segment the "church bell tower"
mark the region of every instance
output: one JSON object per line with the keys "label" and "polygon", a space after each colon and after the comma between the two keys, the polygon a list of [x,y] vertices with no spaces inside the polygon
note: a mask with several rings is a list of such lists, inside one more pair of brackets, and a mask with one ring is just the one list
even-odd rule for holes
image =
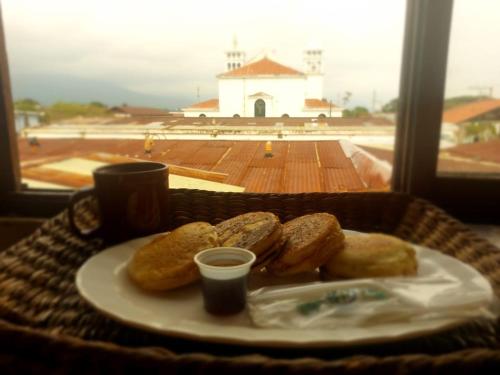
{"label": "church bell tower", "polygon": [[308,74],[323,74],[322,60],[322,56],[323,50],[316,48],[309,48],[304,51],[304,55],[305,73]]}
{"label": "church bell tower", "polygon": [[323,68],[322,64],[323,54],[323,50],[316,46],[310,45],[304,52],[304,70],[306,74],[306,98],[313,99],[323,99]]}
{"label": "church bell tower", "polygon": [[226,52],[226,71],[230,71],[239,68],[245,64],[245,52],[242,51],[238,49],[237,40],[236,36],[234,36],[233,39],[233,48],[230,50]]}

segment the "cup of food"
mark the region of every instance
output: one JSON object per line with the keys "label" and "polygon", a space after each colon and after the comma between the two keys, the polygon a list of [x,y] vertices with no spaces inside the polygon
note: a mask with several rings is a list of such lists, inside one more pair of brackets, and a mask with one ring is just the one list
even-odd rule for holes
{"label": "cup of food", "polygon": [[255,254],[251,251],[245,249],[233,247],[218,247],[205,250],[198,253],[194,258],[202,277],[202,288],[205,310],[213,315],[226,315],[235,314],[243,310],[246,304],[247,288],[247,278],[252,265],[256,259]]}

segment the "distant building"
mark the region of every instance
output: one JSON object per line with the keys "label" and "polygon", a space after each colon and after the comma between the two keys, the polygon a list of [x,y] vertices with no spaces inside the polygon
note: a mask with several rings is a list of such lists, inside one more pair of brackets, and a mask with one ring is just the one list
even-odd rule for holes
{"label": "distant building", "polygon": [[443,126],[454,124],[457,128],[456,133],[457,144],[484,141],[500,136],[500,99],[490,99],[480,100],[453,107],[443,112]]}
{"label": "distant building", "polygon": [[218,75],[218,97],[195,104],[183,109],[186,117],[342,117],[342,109],[330,103],[323,99],[323,84],[322,49],[307,49],[304,54],[305,71],[302,72],[274,61],[267,57],[249,63],[245,62],[245,52],[238,50],[235,42],[233,50],[226,52],[226,72]]}
{"label": "distant building", "polygon": [[466,104],[455,106],[443,112],[443,122],[459,124],[474,121],[500,121],[500,99],[487,99],[466,103]]}
{"label": "distant building", "polygon": [[122,105],[124,106],[110,108],[110,112],[111,112],[117,117],[122,117],[155,116],[168,116],[171,114],[167,111],[161,110],[161,109],[145,107],[134,107],[126,105]]}
{"label": "distant building", "polygon": [[29,111],[25,111],[15,110],[15,126],[17,133],[24,129],[41,125],[41,120],[44,114],[43,112]]}

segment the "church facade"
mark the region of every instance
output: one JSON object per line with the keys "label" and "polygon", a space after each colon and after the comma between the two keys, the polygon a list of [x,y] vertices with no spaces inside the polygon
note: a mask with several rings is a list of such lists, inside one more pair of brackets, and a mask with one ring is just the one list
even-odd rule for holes
{"label": "church facade", "polygon": [[249,63],[245,63],[245,53],[235,48],[226,53],[226,71],[218,76],[218,98],[207,100],[183,109],[185,117],[342,117],[342,108],[330,103],[323,99],[323,88],[322,51],[318,49],[310,49],[305,51],[304,55],[305,71],[301,72],[265,57]]}

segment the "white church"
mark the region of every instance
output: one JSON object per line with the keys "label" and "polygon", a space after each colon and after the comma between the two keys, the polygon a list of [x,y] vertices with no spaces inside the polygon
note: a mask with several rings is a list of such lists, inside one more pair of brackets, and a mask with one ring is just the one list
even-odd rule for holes
{"label": "white church", "polygon": [[304,53],[304,73],[274,61],[266,56],[255,61],[247,62],[245,52],[238,50],[235,42],[233,48],[226,53],[226,71],[218,76],[218,90],[219,98],[204,101],[183,109],[184,117],[332,117],[342,117],[342,108],[323,100],[323,86],[322,49],[307,49]]}

